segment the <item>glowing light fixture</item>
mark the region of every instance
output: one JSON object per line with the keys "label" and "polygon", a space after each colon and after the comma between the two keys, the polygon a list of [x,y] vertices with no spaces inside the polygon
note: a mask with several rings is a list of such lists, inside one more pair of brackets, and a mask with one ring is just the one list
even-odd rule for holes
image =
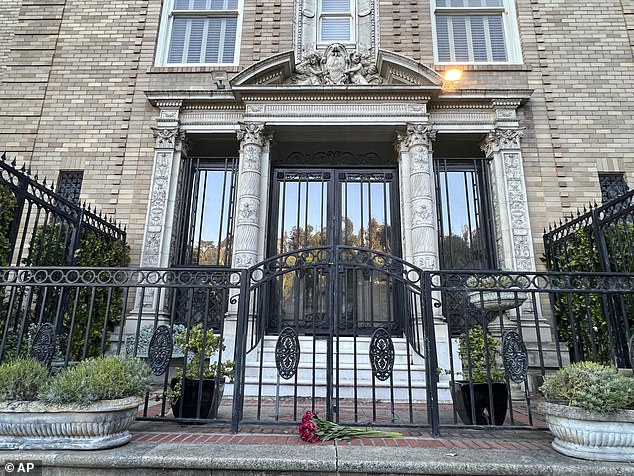
{"label": "glowing light fixture", "polygon": [[461,79],[463,71],[460,69],[454,68],[446,71],[444,77],[446,81],[451,81],[453,82],[458,81]]}

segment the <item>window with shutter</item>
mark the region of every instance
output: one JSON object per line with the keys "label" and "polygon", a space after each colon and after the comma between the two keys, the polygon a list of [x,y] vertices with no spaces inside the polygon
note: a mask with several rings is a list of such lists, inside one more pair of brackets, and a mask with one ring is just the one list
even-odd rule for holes
{"label": "window with shutter", "polygon": [[162,34],[162,39],[157,62],[166,65],[199,64],[236,64],[239,50],[239,30],[242,8],[242,0],[166,0],[165,4],[167,11],[161,26]]}
{"label": "window with shutter", "polygon": [[513,0],[431,0],[434,18],[436,63],[521,63],[521,54],[519,48],[519,38]]}
{"label": "window with shutter", "polygon": [[319,21],[318,34],[318,43],[325,44],[329,44],[337,42],[347,44],[351,43],[355,41],[354,4],[354,0],[318,0]]}

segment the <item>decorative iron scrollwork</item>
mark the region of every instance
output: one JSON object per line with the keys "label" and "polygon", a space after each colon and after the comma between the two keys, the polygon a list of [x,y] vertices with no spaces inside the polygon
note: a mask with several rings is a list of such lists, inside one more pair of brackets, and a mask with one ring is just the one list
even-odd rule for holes
{"label": "decorative iron scrollwork", "polygon": [[373,374],[375,378],[381,381],[388,380],[392,374],[395,357],[394,345],[390,333],[384,328],[377,328],[372,335],[369,347],[369,356]]}
{"label": "decorative iron scrollwork", "polygon": [[172,334],[169,327],[165,325],[161,325],[156,328],[153,334],[148,347],[148,360],[149,366],[153,374],[158,376],[162,374],[168,369],[173,350],[173,341]]}
{"label": "decorative iron scrollwork", "polygon": [[50,323],[42,323],[34,336],[30,352],[31,357],[48,367],[50,366],[55,352],[56,342],[54,326]]}
{"label": "decorative iron scrollwork", "polygon": [[299,340],[297,335],[293,328],[287,327],[280,332],[276,345],[275,352],[276,366],[280,377],[287,380],[291,378],[296,374],[299,363],[301,352]]}
{"label": "decorative iron scrollwork", "polygon": [[528,370],[528,353],[525,345],[520,335],[515,331],[508,331],[504,333],[502,354],[504,366],[509,379],[516,383],[524,382],[526,378]]}

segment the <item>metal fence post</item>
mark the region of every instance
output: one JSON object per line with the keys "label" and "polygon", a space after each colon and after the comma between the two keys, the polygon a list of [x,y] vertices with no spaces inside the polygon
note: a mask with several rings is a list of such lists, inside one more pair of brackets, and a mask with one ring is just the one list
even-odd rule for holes
{"label": "metal fence post", "polygon": [[251,274],[249,270],[245,269],[240,273],[241,280],[238,301],[235,353],[235,376],[234,381],[231,429],[232,433],[237,433],[243,416],[245,374],[246,362],[246,346],[248,325],[249,303],[249,283]]}
{"label": "metal fence post", "polygon": [[421,295],[423,314],[424,338],[424,346],[426,358],[425,373],[426,371],[427,404],[428,420],[431,426],[432,435],[435,437],[440,437],[440,424],[437,381],[438,379],[437,369],[438,365],[432,301],[432,284],[431,273],[428,271],[424,271],[422,276],[423,280],[422,284]]}

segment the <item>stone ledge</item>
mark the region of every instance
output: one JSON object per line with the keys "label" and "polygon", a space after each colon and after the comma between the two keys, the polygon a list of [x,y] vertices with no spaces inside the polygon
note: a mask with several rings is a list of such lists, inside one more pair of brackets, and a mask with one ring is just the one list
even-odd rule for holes
{"label": "stone ledge", "polygon": [[134,442],[116,449],[97,451],[20,451],[0,453],[0,465],[6,461],[27,460],[43,461],[43,475],[85,475],[106,476],[133,473],[138,476],[172,475],[206,475],[210,476],[275,475],[305,474],[349,476],[363,474],[441,475],[596,476],[634,475],[634,464],[588,462],[565,457],[551,451],[459,449],[453,448],[390,448],[360,447],[349,444],[279,445],[178,444],[174,443],[153,444]]}

